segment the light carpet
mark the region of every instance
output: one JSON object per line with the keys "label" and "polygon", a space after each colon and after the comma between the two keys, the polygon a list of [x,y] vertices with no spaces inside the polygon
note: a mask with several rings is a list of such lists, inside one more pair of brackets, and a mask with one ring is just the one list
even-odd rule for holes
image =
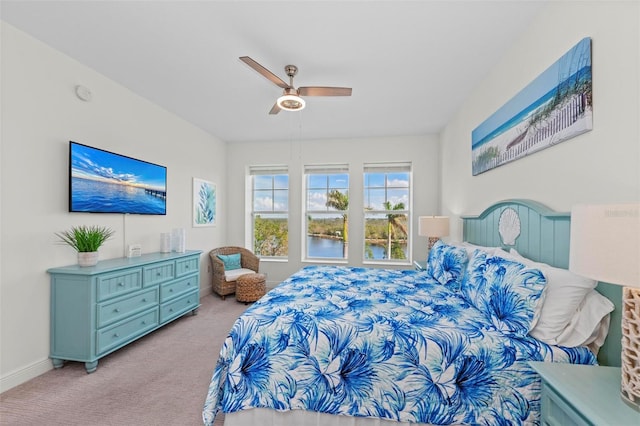
{"label": "light carpet", "polygon": [[[67,362],[63,368],[50,371],[25,383],[0,394],[0,425],[93,425],[100,426],[177,425],[181,426],[202,425],[202,410],[210,381],[222,344],[235,320],[247,307],[230,296],[223,301],[216,295],[206,295],[201,300],[201,306],[196,316],[186,315],[100,360],[96,372],[87,375],[82,362]],[[222,425],[225,417],[221,414],[216,419],[215,426]]]}

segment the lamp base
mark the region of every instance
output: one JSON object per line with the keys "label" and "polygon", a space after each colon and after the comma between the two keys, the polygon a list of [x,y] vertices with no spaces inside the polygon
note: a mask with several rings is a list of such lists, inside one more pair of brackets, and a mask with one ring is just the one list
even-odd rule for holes
{"label": "lamp base", "polygon": [[623,292],[622,327],[622,345],[621,368],[622,372],[621,383],[621,396],[623,401],[634,409],[640,412],[640,289],[624,287]]}
{"label": "lamp base", "polygon": [[428,250],[430,251],[435,243],[439,240],[439,237],[429,237]]}

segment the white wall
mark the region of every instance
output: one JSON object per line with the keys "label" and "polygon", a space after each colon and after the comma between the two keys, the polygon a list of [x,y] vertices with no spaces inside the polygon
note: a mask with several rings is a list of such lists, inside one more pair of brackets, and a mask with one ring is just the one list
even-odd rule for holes
{"label": "white wall", "polygon": [[[192,177],[199,177],[217,183],[220,206],[225,204],[226,171],[225,167],[226,145],[205,132],[149,102],[103,76],[45,45],[7,24],[2,22],[1,69],[2,109],[0,201],[1,205],[0,304],[0,390],[6,390],[51,368],[49,353],[49,279],[46,268],[77,263],[75,252],[69,247],[56,244],[55,232],[80,224],[110,226],[116,231],[115,236],[100,249],[100,258],[123,257],[125,244],[140,242],[145,253],[160,250],[160,233],[183,226],[187,231],[187,249],[199,249],[206,252],[226,241],[226,227],[191,228]],[[68,140],[78,142],[168,166],[168,203],[166,216],[68,214]],[[93,90],[92,102],[81,102],[74,94],[75,84],[82,84]],[[201,285],[204,295],[209,292],[208,258],[203,255]],[[218,219],[224,224],[226,211],[218,210]]]}
{"label": "white wall", "polygon": [[349,266],[362,266],[364,225],[362,215],[357,213],[363,211],[363,164],[373,162],[411,161],[413,168],[413,214],[411,227],[414,238],[413,258],[422,260],[426,255],[428,239],[416,236],[418,215],[438,214],[439,180],[439,144],[436,136],[394,137],[367,139],[360,139],[272,142],[261,142],[230,144],[228,148],[228,224],[228,244],[245,246],[245,225],[249,220],[250,205],[245,204],[245,176],[249,166],[262,165],[287,165],[290,173],[289,207],[290,211],[289,232],[289,257],[287,263],[262,261],[260,266],[261,272],[267,272],[268,285],[272,286],[280,282],[304,265],[301,260],[302,245],[303,179],[303,166],[311,164],[350,164]]}
{"label": "white wall", "polygon": [[[441,135],[442,151],[442,200],[443,214],[478,214],[495,201],[513,198],[534,199],[556,210],[569,211],[572,204],[584,202],[628,202],[640,200],[640,82],[640,2],[575,2],[551,2],[538,16],[520,40],[514,40],[514,46],[469,98]],[[584,37],[592,37],[593,103],[593,130],[555,146],[473,177],[471,173],[471,131],[570,49]],[[461,239],[461,222],[453,221],[452,234]]]}
{"label": "white wall", "polygon": [[[454,215],[478,213],[495,201],[508,198],[531,198],[565,212],[576,202],[636,201],[640,199],[640,81],[640,4],[636,2],[555,2],[548,5],[512,49],[485,79],[438,138],[432,136],[302,142],[244,143],[226,147],[222,142],[71,59],[3,23],[1,53],[2,113],[0,191],[0,391],[13,386],[52,368],[48,358],[49,332],[49,281],[45,269],[77,262],[71,249],[55,244],[54,232],[79,224],[101,224],[113,227],[118,234],[101,249],[101,258],[121,257],[125,243],[141,242],[145,252],[159,250],[159,234],[176,227],[187,228],[187,248],[207,251],[223,244],[243,245],[247,209],[244,190],[246,167],[261,164],[288,164],[291,172],[291,220],[290,255],[288,263],[262,263],[272,285],[301,267],[302,165],[332,162],[351,163],[352,208],[360,208],[362,202],[354,191],[361,187],[363,162],[413,160],[414,169],[413,237],[417,235],[417,216],[443,212]],[[472,178],[471,171],[471,131],[586,35],[593,39],[594,130],[533,155]],[[168,166],[168,216],[162,217],[67,214],[67,152],[69,139]],[[217,183],[219,199],[217,228],[191,228],[191,177],[200,177]],[[362,238],[362,218],[352,214],[350,264],[360,265],[363,251],[352,243]],[[77,83],[91,88],[95,98],[90,104],[79,101],[72,91]],[[419,260],[426,252],[426,239],[416,237],[412,255]],[[209,292],[208,259],[203,256],[202,291]],[[460,237],[460,223],[452,221],[453,238]]]}

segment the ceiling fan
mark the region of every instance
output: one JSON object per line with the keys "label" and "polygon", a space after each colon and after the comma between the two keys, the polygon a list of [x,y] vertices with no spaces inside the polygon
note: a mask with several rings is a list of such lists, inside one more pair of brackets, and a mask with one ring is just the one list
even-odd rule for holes
{"label": "ceiling fan", "polygon": [[288,84],[254,60],[247,56],[243,56],[239,58],[256,71],[285,91],[277,100],[268,114],[278,114],[280,110],[295,111],[302,110],[305,106],[305,102],[302,96],[351,96],[352,92],[352,88],[342,87],[326,87],[316,86],[295,88],[293,84],[293,79],[299,69],[294,65],[289,65],[285,66],[285,72],[289,78],[289,84]]}

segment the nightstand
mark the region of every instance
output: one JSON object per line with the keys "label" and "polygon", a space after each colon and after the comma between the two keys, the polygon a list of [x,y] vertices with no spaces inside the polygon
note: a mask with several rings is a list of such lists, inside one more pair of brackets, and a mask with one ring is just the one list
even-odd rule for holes
{"label": "nightstand", "polygon": [[415,270],[420,271],[425,271],[427,268],[427,262],[425,261],[415,261],[413,262]]}
{"label": "nightstand", "polygon": [[640,413],[628,406],[621,400],[620,393],[621,369],[616,367],[593,366],[562,363],[530,362],[531,367],[541,376],[542,382],[541,411],[541,425],[557,426],[576,425],[614,425],[618,426],[631,425],[636,426],[640,425]]}

